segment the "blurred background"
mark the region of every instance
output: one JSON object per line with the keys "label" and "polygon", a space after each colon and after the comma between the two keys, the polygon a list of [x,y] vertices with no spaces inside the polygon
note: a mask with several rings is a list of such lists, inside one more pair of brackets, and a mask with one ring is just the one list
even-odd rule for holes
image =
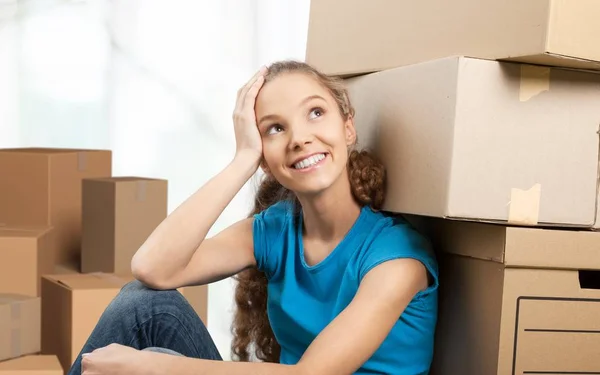
{"label": "blurred background", "polygon": [[[304,59],[310,0],[227,0],[205,1],[183,0],[70,0],[0,0],[0,147],[57,147],[113,150],[113,174],[163,178],[169,180],[169,213],[232,159],[235,147],[231,117],[237,91],[261,65],[280,59]],[[224,358],[230,358],[230,326],[233,308],[233,281],[226,280],[209,286],[208,328]],[[213,228],[211,235],[248,214],[257,182],[251,180],[238,195]]]}

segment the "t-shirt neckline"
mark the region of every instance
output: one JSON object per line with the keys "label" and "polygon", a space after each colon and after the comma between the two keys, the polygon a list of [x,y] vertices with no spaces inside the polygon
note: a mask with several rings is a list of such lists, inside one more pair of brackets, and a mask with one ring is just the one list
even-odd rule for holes
{"label": "t-shirt neckline", "polygon": [[311,272],[315,272],[326,266],[335,256],[345,244],[351,241],[356,235],[362,222],[367,214],[368,206],[363,206],[360,211],[359,215],[349,230],[339,243],[335,247],[324,259],[312,266],[307,264],[304,253],[304,245],[302,229],[303,227],[303,215],[302,211],[297,215],[298,219],[296,227],[296,235],[299,245],[299,254],[302,266],[307,270]]}

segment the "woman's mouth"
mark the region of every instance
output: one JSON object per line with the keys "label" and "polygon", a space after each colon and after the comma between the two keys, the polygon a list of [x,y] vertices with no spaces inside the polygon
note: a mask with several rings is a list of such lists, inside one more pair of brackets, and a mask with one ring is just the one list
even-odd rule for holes
{"label": "woman's mouth", "polygon": [[292,169],[293,169],[299,172],[304,172],[309,171],[321,165],[327,157],[327,153],[322,153],[318,154],[314,154],[292,165]]}

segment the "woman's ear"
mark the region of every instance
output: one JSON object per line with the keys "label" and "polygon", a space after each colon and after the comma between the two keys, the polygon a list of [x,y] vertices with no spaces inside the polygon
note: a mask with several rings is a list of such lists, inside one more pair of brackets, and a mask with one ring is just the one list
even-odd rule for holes
{"label": "woman's ear", "polygon": [[347,120],[345,122],[345,126],[346,142],[348,146],[352,146],[355,145],[357,137],[356,130],[354,124],[354,120],[352,116],[349,116]]}
{"label": "woman's ear", "polygon": [[264,158],[262,158],[260,163],[260,167],[265,174],[267,175],[271,175],[270,169],[269,168]]}

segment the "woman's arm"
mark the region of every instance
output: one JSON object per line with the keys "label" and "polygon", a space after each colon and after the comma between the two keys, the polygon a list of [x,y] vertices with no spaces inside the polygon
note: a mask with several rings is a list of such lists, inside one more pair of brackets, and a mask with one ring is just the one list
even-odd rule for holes
{"label": "woman's arm", "polygon": [[[228,228],[213,239],[204,240],[210,229],[226,207],[258,168],[262,153],[262,141],[256,123],[254,107],[256,97],[264,81],[265,70],[261,69],[246,85],[239,90],[234,115],[234,126],[236,141],[236,153],[232,162],[221,172],[190,197],[163,221],[153,232],[132,258],[131,267],[134,277],[151,287],[158,289],[170,289],[193,284],[204,284],[233,275],[255,263],[252,242],[252,219],[244,220]],[[207,160],[198,160],[199,168]]]}
{"label": "woman's arm", "polygon": [[323,330],[309,347],[297,365],[292,366],[268,363],[250,363],[211,361],[180,357],[156,353],[145,353],[156,374],[173,373],[184,375],[218,375],[222,374],[233,375],[341,375],[354,373],[363,363],[367,361],[380,346],[406,307],[417,293],[428,286],[427,272],[422,263],[413,259],[398,259],[382,263],[366,274],[355,297],[348,307]]}
{"label": "woman's arm", "polygon": [[226,229],[213,238],[205,239],[206,235],[224,209],[256,170],[256,161],[242,154],[237,156],[226,168],[191,196],[162,222],[153,232],[132,258],[132,275],[149,286],[158,289],[170,289],[193,284],[205,284],[235,274],[244,268],[254,264],[251,225],[250,219],[244,220]]}

